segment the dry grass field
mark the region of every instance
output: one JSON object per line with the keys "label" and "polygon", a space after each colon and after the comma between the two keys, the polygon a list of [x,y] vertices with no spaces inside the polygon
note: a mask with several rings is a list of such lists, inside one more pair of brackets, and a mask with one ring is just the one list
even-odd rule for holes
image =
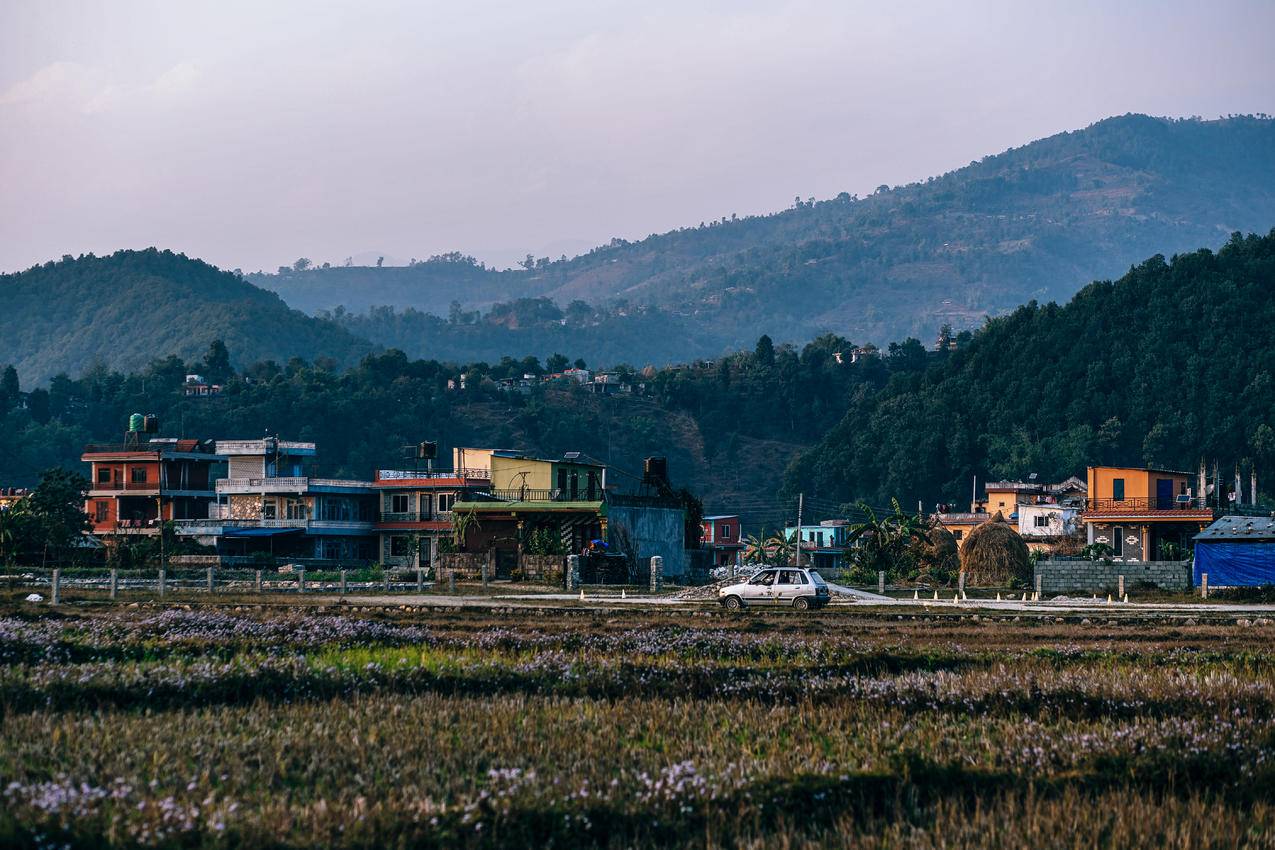
{"label": "dry grass field", "polygon": [[1226,847],[1275,845],[1275,628],[1228,624],[1187,626],[1159,621],[1080,625],[1031,620],[909,619],[832,610],[814,615],[687,616],[683,613],[451,612],[351,611],[329,607],[66,607],[58,612],[7,605],[0,615],[0,845],[19,847],[656,847]]}

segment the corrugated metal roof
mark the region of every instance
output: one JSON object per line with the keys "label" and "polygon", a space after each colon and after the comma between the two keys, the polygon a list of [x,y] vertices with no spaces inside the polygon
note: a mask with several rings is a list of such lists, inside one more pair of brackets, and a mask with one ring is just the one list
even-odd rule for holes
{"label": "corrugated metal roof", "polygon": [[1194,537],[1195,541],[1240,540],[1275,540],[1275,517],[1257,517],[1228,515],[1220,518]]}

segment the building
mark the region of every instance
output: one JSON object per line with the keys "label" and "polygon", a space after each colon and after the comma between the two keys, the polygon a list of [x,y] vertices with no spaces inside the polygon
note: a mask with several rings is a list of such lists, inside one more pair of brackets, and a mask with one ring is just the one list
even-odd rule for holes
{"label": "building", "polygon": [[1270,516],[1261,517],[1226,515],[1218,519],[1194,537],[1193,583],[1199,587],[1203,575],[1207,575],[1210,587],[1266,586],[1275,584],[1275,519]]}
{"label": "building", "polygon": [[453,505],[490,488],[490,469],[457,469],[449,471],[421,471],[377,470],[372,483],[379,495],[378,516],[375,526],[378,534],[381,563],[393,567],[415,567],[435,564],[443,542],[453,540]]}
{"label": "building", "polygon": [[985,484],[985,497],[972,501],[970,512],[953,512],[946,506],[938,506],[935,519],[951,532],[959,544],[975,528],[999,515],[1016,528],[1031,550],[1053,551],[1073,539],[1077,532],[1079,515],[1084,507],[1086,483],[1074,475],[1061,482],[1051,483],[1031,481],[998,481]]}
{"label": "building", "polygon": [[704,517],[702,521],[702,535],[701,539],[703,548],[710,551],[711,566],[725,566],[735,563],[738,554],[742,552],[744,545],[742,539],[741,518],[737,515],[716,515]]}
{"label": "building", "polygon": [[953,535],[959,545],[973,529],[991,520],[993,516],[985,511],[981,510],[966,512],[955,512],[944,509],[935,513],[935,520]]}
{"label": "building", "polygon": [[320,478],[309,474],[316,454],[315,443],[268,439],[216,441],[216,453],[227,460],[228,475],[214,484],[216,501],[205,520],[180,523],[177,531],[214,546],[223,558],[253,560],[294,561],[315,566],[355,566],[375,562],[377,553],[378,492],[372,481]]}
{"label": "building", "polygon": [[1031,551],[1054,552],[1069,541],[1075,541],[1079,528],[1079,518],[1084,506],[1040,502],[1019,504],[1016,510],[1017,530]]}
{"label": "building", "polygon": [[[224,472],[224,457],[218,454],[212,441],[204,440],[151,437],[143,428],[142,417],[134,415],[123,442],[116,444],[91,444],[85,447],[80,459],[89,465],[90,486],[85,506],[94,534],[110,539],[117,535],[158,535],[162,522],[208,519],[216,498],[215,482]],[[148,421],[154,433],[158,426],[150,416]]]}
{"label": "building", "polygon": [[23,499],[30,495],[30,489],[22,488],[5,487],[7,488],[0,488],[0,510],[6,510],[11,508]]}
{"label": "building", "polygon": [[1213,513],[1193,484],[1194,475],[1188,472],[1130,467],[1089,467],[1087,473],[1087,500],[1080,518],[1086,529],[1086,538],[1089,544],[1104,544],[1112,548],[1112,560],[1124,562],[1179,560],[1189,550],[1196,535],[1213,521]]}
{"label": "building", "polygon": [[848,520],[823,520],[817,524],[804,524],[799,527],[795,526],[785,527],[784,534],[787,539],[800,539],[802,560],[817,569],[835,570],[844,567],[846,550],[850,544],[848,539],[850,527]]}
{"label": "building", "polygon": [[207,383],[202,375],[192,374],[186,374],[183,386],[183,395],[187,397],[207,397],[220,395],[222,389],[221,385]]}

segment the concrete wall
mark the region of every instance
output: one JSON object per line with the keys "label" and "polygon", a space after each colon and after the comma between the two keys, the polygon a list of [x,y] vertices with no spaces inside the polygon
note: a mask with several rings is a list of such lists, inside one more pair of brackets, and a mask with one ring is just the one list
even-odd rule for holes
{"label": "concrete wall", "polygon": [[607,526],[608,542],[614,551],[626,552],[625,545],[631,543],[635,550],[639,574],[649,568],[650,558],[657,555],[664,558],[663,576],[681,578],[687,573],[686,553],[684,548],[685,516],[683,509],[679,507],[617,505],[613,503],[607,506]]}
{"label": "concrete wall", "polygon": [[1041,577],[1041,589],[1043,594],[1074,592],[1116,592],[1121,574],[1125,579],[1126,592],[1135,590],[1140,583],[1149,583],[1159,588],[1173,590],[1185,590],[1191,587],[1190,562],[1170,562],[1156,561],[1133,563],[1107,563],[1078,560],[1042,560],[1036,563],[1035,576]]}

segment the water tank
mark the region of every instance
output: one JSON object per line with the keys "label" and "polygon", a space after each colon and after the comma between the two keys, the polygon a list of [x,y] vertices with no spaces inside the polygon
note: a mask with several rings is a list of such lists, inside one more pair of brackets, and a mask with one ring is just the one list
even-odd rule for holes
{"label": "water tank", "polygon": [[145,417],[139,413],[130,414],[128,428],[129,432],[142,432],[144,427],[144,421]]}
{"label": "water tank", "polygon": [[158,419],[156,415],[152,414],[147,414],[144,418],[143,430],[147,433],[153,434],[158,432]]}

